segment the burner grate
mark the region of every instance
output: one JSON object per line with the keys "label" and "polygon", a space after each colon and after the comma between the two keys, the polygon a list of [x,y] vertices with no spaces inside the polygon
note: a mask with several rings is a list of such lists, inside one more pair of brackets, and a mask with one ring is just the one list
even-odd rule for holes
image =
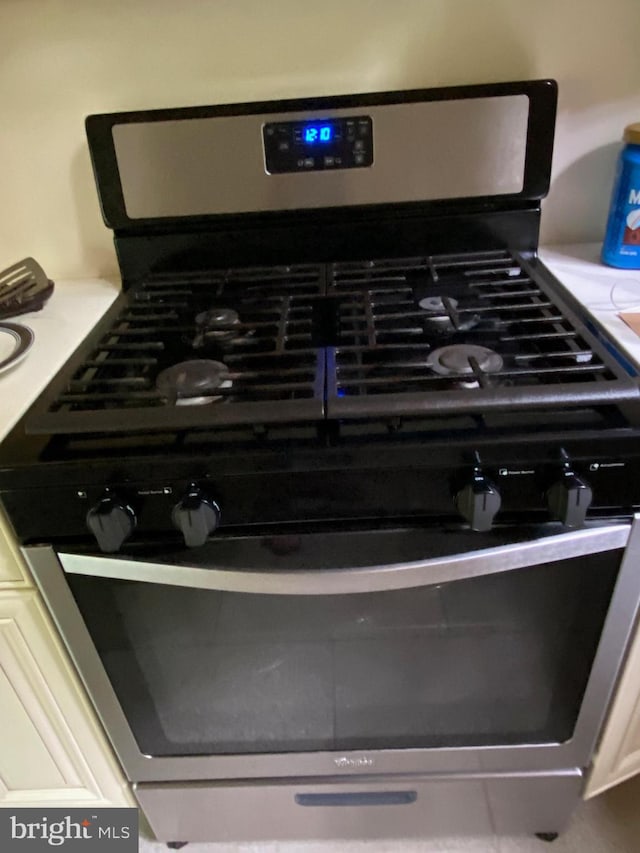
{"label": "burner grate", "polygon": [[[504,250],[357,262],[234,269],[152,276],[123,297],[90,339],[39,400],[26,423],[29,432],[76,434],[318,422],[325,418],[345,422],[371,418],[426,417],[614,404],[638,398],[638,385],[582,324],[539,271]],[[228,372],[216,392],[186,402],[206,405],[175,405],[155,385],[161,371],[194,360],[222,362]]]}
{"label": "burner grate", "polygon": [[[78,432],[192,427],[219,424],[322,419],[324,408],[324,359],[313,340],[313,307],[324,292],[324,269],[314,264],[289,267],[255,268],[177,275],[154,275],[144,282],[113,316],[96,344],[72,366],[72,371],[46,403],[46,409],[27,425],[32,432]],[[188,359],[216,359],[228,366],[228,382],[216,391],[215,405],[175,407],[156,387],[156,378],[165,368]],[[230,326],[216,326],[209,337],[195,318],[213,308],[234,308],[240,320]]]}
{"label": "burner grate", "polygon": [[[636,383],[600,348],[575,316],[521,263],[506,251],[334,264],[329,273],[329,290],[342,295],[338,340],[329,360],[327,406],[329,417],[350,418],[388,414],[414,415],[513,408],[612,401],[637,397]],[[485,348],[496,353],[491,370],[485,369],[471,355],[463,368],[446,371],[432,355],[436,350],[465,346]]]}

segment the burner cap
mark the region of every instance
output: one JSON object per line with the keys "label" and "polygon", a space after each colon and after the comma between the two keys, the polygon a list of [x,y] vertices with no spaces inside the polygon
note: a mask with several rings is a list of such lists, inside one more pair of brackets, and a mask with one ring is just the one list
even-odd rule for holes
{"label": "burner cap", "polygon": [[230,388],[232,384],[227,366],[221,362],[210,360],[191,360],[176,364],[160,372],[156,379],[156,388],[168,402],[177,405],[200,405],[212,403],[223,399],[223,395],[213,393],[221,389]]}
{"label": "burner cap", "polygon": [[[443,298],[437,295],[422,298],[418,303],[419,307],[429,314],[434,315],[434,319],[450,320],[449,314]],[[458,300],[450,297],[449,301],[452,309],[455,310],[458,305]]]}
{"label": "burner cap", "polygon": [[240,321],[239,314],[235,310],[228,308],[221,308],[215,307],[196,315],[195,321],[200,331],[206,333],[208,338],[216,340],[226,340],[231,339],[237,336],[238,330],[234,327],[239,325]]}
{"label": "burner cap", "polygon": [[476,361],[480,370],[485,373],[493,373],[502,369],[503,359],[499,354],[485,347],[468,344],[456,344],[434,350],[427,358],[427,366],[440,375],[449,376],[462,376],[473,375],[474,371],[471,359]]}
{"label": "burner cap", "polygon": [[215,307],[196,315],[195,320],[197,332],[191,344],[196,350],[211,345],[224,349],[228,344],[234,344],[251,336],[252,330],[244,334],[240,331],[240,318],[238,312],[230,308]]}
{"label": "burner cap", "polygon": [[447,298],[446,302],[443,296],[436,294],[419,299],[418,306],[424,313],[425,320],[430,330],[445,333],[452,331],[463,332],[474,328],[480,321],[479,315],[470,313],[465,309],[459,316],[458,312],[459,300],[452,297]]}

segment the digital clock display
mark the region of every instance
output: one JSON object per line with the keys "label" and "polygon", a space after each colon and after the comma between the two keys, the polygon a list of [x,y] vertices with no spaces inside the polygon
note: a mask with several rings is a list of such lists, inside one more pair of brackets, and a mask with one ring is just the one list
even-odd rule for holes
{"label": "digital clock display", "polygon": [[266,174],[279,174],[291,172],[310,172],[344,169],[367,168],[373,165],[373,127],[371,117],[366,115],[350,115],[342,117],[332,117],[312,116],[292,121],[265,122],[262,129]]}
{"label": "digital clock display", "polygon": [[328,143],[333,140],[335,133],[333,126],[330,124],[322,124],[318,125],[314,125],[306,126],[303,131],[303,137],[305,144],[314,145],[318,143]]}

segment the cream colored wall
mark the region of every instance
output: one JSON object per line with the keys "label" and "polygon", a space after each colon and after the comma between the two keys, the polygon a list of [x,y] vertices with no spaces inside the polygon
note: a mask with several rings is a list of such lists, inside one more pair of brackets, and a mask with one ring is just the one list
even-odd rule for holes
{"label": "cream colored wall", "polygon": [[359,0],[106,0],[0,0],[0,267],[32,253],[53,277],[105,274],[116,269],[110,234],[101,222],[84,136],[83,117],[94,112],[466,83],[551,76],[560,82],[560,103],[552,193],[544,206],[543,239],[550,241],[599,239],[603,231],[617,141],[626,122],[640,119],[640,0]]}

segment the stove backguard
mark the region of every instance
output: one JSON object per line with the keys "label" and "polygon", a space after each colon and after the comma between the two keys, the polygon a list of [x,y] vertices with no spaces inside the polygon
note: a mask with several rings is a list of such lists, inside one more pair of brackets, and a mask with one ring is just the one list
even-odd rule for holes
{"label": "stove backguard", "polygon": [[[125,287],[154,270],[265,263],[369,257],[373,249],[386,255],[425,252],[425,218],[437,218],[439,225],[427,224],[432,252],[487,248],[509,247],[521,251],[536,247],[539,203],[549,186],[557,91],[553,80],[532,81],[136,112],[88,116],[87,132],[105,223],[114,230]],[[482,224],[467,218],[476,211],[488,218]]]}

